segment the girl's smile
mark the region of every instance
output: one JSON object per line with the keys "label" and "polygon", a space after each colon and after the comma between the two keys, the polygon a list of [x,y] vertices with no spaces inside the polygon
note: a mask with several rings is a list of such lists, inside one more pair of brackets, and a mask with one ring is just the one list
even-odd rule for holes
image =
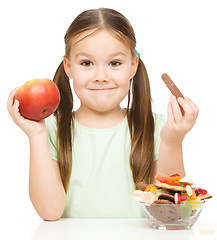
{"label": "girl's smile", "polygon": [[89,90],[96,91],[100,91],[98,92],[103,91],[110,91],[116,88],[100,88],[98,89],[91,89]]}

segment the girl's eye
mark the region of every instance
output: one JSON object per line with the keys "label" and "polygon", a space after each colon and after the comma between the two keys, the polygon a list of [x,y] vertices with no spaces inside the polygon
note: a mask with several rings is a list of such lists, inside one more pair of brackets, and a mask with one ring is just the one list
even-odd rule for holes
{"label": "girl's eye", "polygon": [[90,61],[85,61],[80,64],[87,67],[89,66],[92,66],[94,64]]}
{"label": "girl's eye", "polygon": [[109,65],[113,67],[116,67],[121,65],[121,63],[117,61],[112,61]]}

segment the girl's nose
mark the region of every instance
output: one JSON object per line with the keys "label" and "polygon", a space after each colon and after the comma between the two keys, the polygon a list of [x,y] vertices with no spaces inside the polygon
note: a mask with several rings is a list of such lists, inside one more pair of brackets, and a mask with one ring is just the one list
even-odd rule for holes
{"label": "girl's nose", "polygon": [[107,82],[108,80],[108,78],[106,72],[106,67],[104,66],[98,66],[96,69],[96,71],[94,81],[97,82]]}

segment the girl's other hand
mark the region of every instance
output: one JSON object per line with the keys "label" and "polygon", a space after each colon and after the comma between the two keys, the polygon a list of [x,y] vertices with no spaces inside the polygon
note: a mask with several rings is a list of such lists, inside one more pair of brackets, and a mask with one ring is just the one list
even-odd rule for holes
{"label": "girl's other hand", "polygon": [[45,122],[44,120],[38,121],[29,120],[25,118],[22,116],[21,115],[19,111],[19,102],[18,100],[14,100],[14,96],[17,89],[18,88],[16,88],[12,90],[8,98],[7,105],[8,112],[9,112],[13,120],[27,135],[30,139],[33,136],[40,134],[46,134],[46,127]]}
{"label": "girl's other hand", "polygon": [[[199,113],[199,109],[198,108],[195,104],[190,98],[186,97],[184,99],[180,97],[180,98],[176,99],[176,97],[172,96],[168,105],[167,112],[167,121],[164,127],[162,128],[161,133],[161,140],[165,143],[174,145],[181,144],[186,134],[191,130],[195,123]],[[182,109],[179,109],[181,105]]]}

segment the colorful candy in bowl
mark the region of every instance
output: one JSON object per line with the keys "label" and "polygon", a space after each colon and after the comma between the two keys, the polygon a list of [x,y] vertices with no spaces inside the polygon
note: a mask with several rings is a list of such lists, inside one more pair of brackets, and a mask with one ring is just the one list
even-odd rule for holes
{"label": "colorful candy in bowl", "polygon": [[145,216],[148,218],[149,222],[153,228],[162,229],[174,230],[183,229],[188,229],[192,227],[198,218],[203,208],[206,199],[212,198],[212,196],[204,189],[196,187],[193,187],[193,181],[186,177],[182,178],[179,174],[175,174],[168,177],[164,174],[160,174],[155,177],[157,181],[155,184],[148,184],[141,182],[137,184],[137,189],[139,189],[135,191],[135,197],[140,203],[144,211]]}

